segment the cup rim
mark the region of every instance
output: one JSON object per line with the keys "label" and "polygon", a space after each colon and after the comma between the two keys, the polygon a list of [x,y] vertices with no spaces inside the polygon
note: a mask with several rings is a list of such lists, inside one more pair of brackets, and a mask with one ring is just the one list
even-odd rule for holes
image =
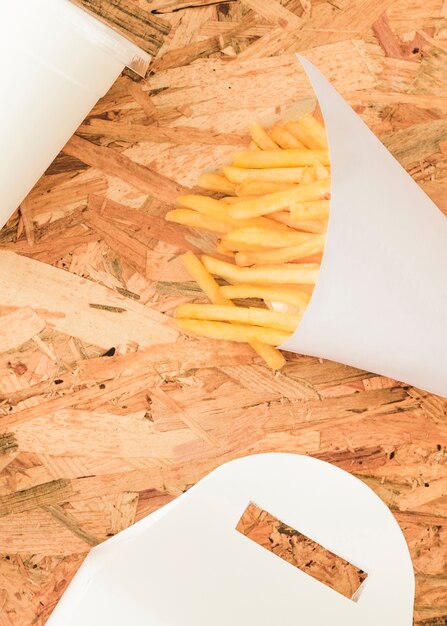
{"label": "cup rim", "polygon": [[69,0],[40,0],[39,9],[46,9],[68,24],[92,43],[98,46],[143,78],[146,74],[151,60],[151,55],[141,49],[129,39],[99,19],[87,10],[74,4]]}

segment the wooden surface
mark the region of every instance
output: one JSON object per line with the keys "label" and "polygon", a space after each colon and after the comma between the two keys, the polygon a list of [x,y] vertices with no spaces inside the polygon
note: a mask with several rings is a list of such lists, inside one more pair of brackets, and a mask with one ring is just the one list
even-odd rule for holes
{"label": "wooden surface", "polygon": [[222,462],[246,454],[274,450],[306,453],[332,462],[359,476],[390,505],[409,543],[417,579],[415,623],[421,626],[447,624],[447,401],[386,378],[327,361],[292,354],[280,374],[269,372],[248,347],[179,337],[168,321],[177,304],[201,298],[178,258],[185,249],[210,250],[210,238],[163,222],[163,216],[179,191],[193,186],[200,171],[224,162],[236,147],[244,144],[247,121],[277,115],[294,101],[313,97],[292,55],[294,49],[307,53],[441,208],[447,209],[447,4],[442,0],[244,0],[240,2],[141,0],[138,7],[158,15],[172,26],[145,81],[138,84],[123,76],[101,101],[0,234],[0,549],[0,626],[42,626],[90,548],[171,500]]}

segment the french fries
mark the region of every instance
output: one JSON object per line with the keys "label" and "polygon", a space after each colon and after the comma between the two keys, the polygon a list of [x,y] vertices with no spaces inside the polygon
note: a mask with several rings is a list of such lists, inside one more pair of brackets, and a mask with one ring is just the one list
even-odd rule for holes
{"label": "french fries", "polygon": [[296,188],[298,185],[287,183],[282,183],[266,181],[247,180],[236,186],[235,191],[238,196],[245,196],[262,195],[272,193],[278,191]]}
{"label": "french fries", "polygon": [[263,169],[243,168],[228,166],[223,168],[223,171],[228,180],[235,183],[242,183],[247,180],[252,181],[256,180],[279,183],[290,183],[288,184],[300,183],[305,169],[304,167],[286,168],[267,168]]}
{"label": "french fries", "polygon": [[271,129],[269,134],[272,139],[283,149],[291,149],[296,148],[301,149],[305,147],[302,142],[301,142],[291,133],[287,129],[280,125],[274,125]]}
{"label": "french fries", "polygon": [[226,233],[228,229],[228,225],[220,220],[199,214],[195,211],[187,209],[175,209],[167,213],[165,217],[166,220],[187,226],[206,230],[218,233]]}
{"label": "french fries", "polygon": [[[226,298],[220,291],[219,285],[196,256],[191,252],[187,252],[183,257],[186,268],[208,298],[214,305],[231,306],[235,306],[231,299]],[[267,342],[263,342],[258,339],[251,340],[247,339],[251,346],[265,361],[274,370],[279,369],[285,364],[285,360],[282,354],[274,347]]]}
{"label": "french fries", "polygon": [[208,190],[227,195],[234,195],[235,191],[235,186],[225,177],[218,174],[212,173],[204,173],[199,179],[198,183],[200,187]]}
{"label": "french fries", "polygon": [[300,321],[300,317],[296,315],[285,314],[267,309],[249,307],[251,308],[234,306],[197,304],[186,304],[179,307],[176,312],[176,317],[194,319],[233,322],[263,326],[293,332]]}
{"label": "french fries", "polygon": [[279,149],[278,144],[273,141],[262,127],[257,123],[255,122],[250,125],[250,134],[254,143],[262,150],[274,150]]}
{"label": "french fries", "polygon": [[273,212],[287,208],[291,205],[301,202],[319,200],[323,196],[330,192],[330,179],[326,179],[306,184],[299,185],[295,188],[283,191],[274,192],[258,198],[247,200],[243,200],[232,205],[229,211],[229,215],[236,219],[245,219],[258,216],[266,215]]}
{"label": "french fries", "polygon": [[331,183],[328,144],[324,127],[310,114],[297,119],[265,129],[256,122],[250,125],[251,142],[248,149],[234,153],[232,164],[224,166],[220,172],[202,174],[198,182],[202,188],[220,194],[220,198],[196,194],[180,196],[178,200],[180,207],[168,212],[165,219],[194,228],[203,229],[215,233],[217,258],[207,254],[198,259],[191,251],[184,255],[185,265],[211,304],[185,304],[178,307],[175,316],[175,323],[179,329],[189,334],[250,344],[272,369],[280,369],[286,361],[276,346],[282,345],[298,327],[310,301],[320,268],[329,216]]}
{"label": "french fries", "polygon": [[281,302],[304,310],[310,301],[310,294],[299,290],[285,288],[253,285],[249,284],[241,284],[237,285],[228,285],[220,287],[220,291],[223,296],[232,299],[258,298],[266,301]]}
{"label": "french fries", "polygon": [[269,219],[279,222],[291,228],[294,228],[300,231],[319,234],[324,234],[327,229],[327,218],[323,218],[316,220],[299,219],[295,220],[291,217],[291,213],[288,211],[280,211],[269,214]]}
{"label": "french fries", "polygon": [[330,177],[330,174],[327,167],[326,167],[317,160],[315,160],[313,168],[314,174],[317,180],[323,180]]}
{"label": "french fries", "polygon": [[323,165],[329,165],[329,155],[328,150],[314,149],[315,150],[297,149],[291,149],[281,150],[272,150],[248,151],[244,150],[236,152],[233,157],[233,166],[238,167],[260,168],[287,167],[312,166],[316,160],[320,161]]}
{"label": "french fries", "polygon": [[281,231],[270,231],[269,229],[252,227],[245,227],[229,231],[225,240],[234,243],[242,243],[258,245],[273,248],[301,245],[305,241],[313,239],[321,242],[321,236],[290,230],[285,232]]}
{"label": "french fries", "polygon": [[300,118],[299,123],[301,126],[307,133],[308,137],[311,137],[314,144],[318,146],[318,148],[324,149],[328,149],[328,143],[326,133],[323,125],[318,122],[314,116],[310,115],[305,115]]}
{"label": "french fries", "polygon": [[246,196],[242,198],[238,196],[226,196],[222,198],[222,201],[226,203],[227,204],[233,204],[239,202],[243,199],[249,199],[247,198],[253,199],[259,197],[258,195],[252,195],[250,196]]}
{"label": "french fries", "polygon": [[237,241],[232,241],[227,238],[222,238],[219,242],[224,248],[232,252],[244,251],[253,252],[257,252],[269,250],[275,249],[267,244],[263,245],[258,243]]}
{"label": "french fries", "polygon": [[319,201],[305,202],[299,202],[290,206],[290,215],[291,219],[298,223],[301,220],[323,220],[327,221],[329,214],[329,210],[330,202],[327,200],[317,200]]}
{"label": "french fries", "polygon": [[192,334],[213,338],[245,343],[259,342],[268,346],[275,346],[280,345],[286,341],[290,335],[289,332],[263,327],[253,326],[241,324],[232,324],[223,322],[219,322],[185,319],[178,319],[177,324],[178,328]]}
{"label": "french fries", "polygon": [[316,255],[322,251],[324,247],[324,236],[320,235],[315,236],[311,236],[298,245],[287,247],[282,247],[272,250],[253,252],[237,252],[235,256],[235,261],[238,266],[267,265],[283,263],[297,260]]}
{"label": "french fries", "polygon": [[[248,226],[264,228],[271,228],[275,230],[284,231],[284,227],[268,218],[260,217],[250,219],[242,221],[232,218],[229,214],[228,205],[220,200],[205,196],[191,194],[178,197],[178,202],[181,206],[192,210],[214,220],[227,224],[227,230],[232,227]],[[188,214],[171,212],[168,213],[168,221],[177,221],[178,216],[180,216],[178,223],[185,223],[181,219],[188,221]],[[226,232],[221,230],[214,230],[214,232]],[[177,211],[182,211],[182,209],[177,209]]]}
{"label": "french fries", "polygon": [[220,240],[216,242],[216,250],[220,255],[234,259],[235,257],[235,253],[225,246],[221,239]]}
{"label": "french fries", "polygon": [[207,270],[212,274],[220,276],[233,283],[274,284],[291,284],[296,283],[311,284],[315,284],[318,275],[319,265],[315,264],[286,263],[278,265],[273,265],[249,267],[240,267],[212,257],[204,255],[202,261]]}
{"label": "french fries", "polygon": [[307,147],[311,149],[327,149],[328,145],[326,135],[324,128],[313,116],[305,115],[297,121],[292,121],[286,124],[286,129]]}

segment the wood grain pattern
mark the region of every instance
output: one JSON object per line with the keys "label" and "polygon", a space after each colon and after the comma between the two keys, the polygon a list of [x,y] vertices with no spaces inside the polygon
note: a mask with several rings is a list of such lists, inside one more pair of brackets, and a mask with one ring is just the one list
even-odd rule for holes
{"label": "wood grain pattern", "polygon": [[278,117],[297,100],[312,105],[312,93],[292,54],[295,50],[305,53],[328,77],[428,194],[447,212],[447,14],[444,0],[298,0],[207,2],[133,1],[148,25],[161,18],[172,27],[157,40],[158,51],[149,76],[138,84],[120,76],[0,234],[0,623],[9,626],[42,626],[91,547],[165,504],[223,462],[243,455],[274,450],[309,454],[339,465],[365,481],[392,509],[409,543],[417,579],[415,625],[430,626],[447,623],[447,401],[390,379],[317,358],[290,354],[282,372],[270,373],[248,346],[181,337],[168,324],[176,305],[204,300],[180,263],[180,255],[187,249],[210,252],[213,237],[163,222],[181,189],[194,187],[201,170],[218,168],[244,139],[249,120]]}

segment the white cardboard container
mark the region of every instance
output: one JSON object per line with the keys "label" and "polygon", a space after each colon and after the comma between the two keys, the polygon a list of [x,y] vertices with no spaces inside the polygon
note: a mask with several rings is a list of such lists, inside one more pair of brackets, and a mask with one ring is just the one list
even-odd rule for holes
{"label": "white cardboard container", "polygon": [[326,358],[394,378],[442,396],[447,396],[447,219],[327,80],[309,61],[297,55],[311,82],[323,115],[329,142],[332,182],[330,216],[323,259],[317,283],[309,305],[299,326],[291,338],[280,347],[284,350]]}
{"label": "white cardboard container", "polygon": [[[414,575],[408,548],[400,528],[390,510],[367,485],[336,466],[306,456],[271,453],[242,458],[221,466],[173,502],[92,550],[50,617],[47,626],[121,626],[126,623],[135,626],[269,626],[276,624],[283,626],[376,626],[380,625],[409,626],[413,623]],[[236,525],[250,501],[255,503],[282,521],[368,573],[367,577],[353,599],[349,599],[278,557],[236,531]]]}
{"label": "white cardboard container", "polygon": [[144,77],[151,57],[131,42],[89,14],[67,0],[11,0],[2,2],[0,13],[0,70],[3,85],[7,87],[7,93],[3,94],[0,105],[0,229],[20,204],[95,104],[108,90],[126,65]]}

